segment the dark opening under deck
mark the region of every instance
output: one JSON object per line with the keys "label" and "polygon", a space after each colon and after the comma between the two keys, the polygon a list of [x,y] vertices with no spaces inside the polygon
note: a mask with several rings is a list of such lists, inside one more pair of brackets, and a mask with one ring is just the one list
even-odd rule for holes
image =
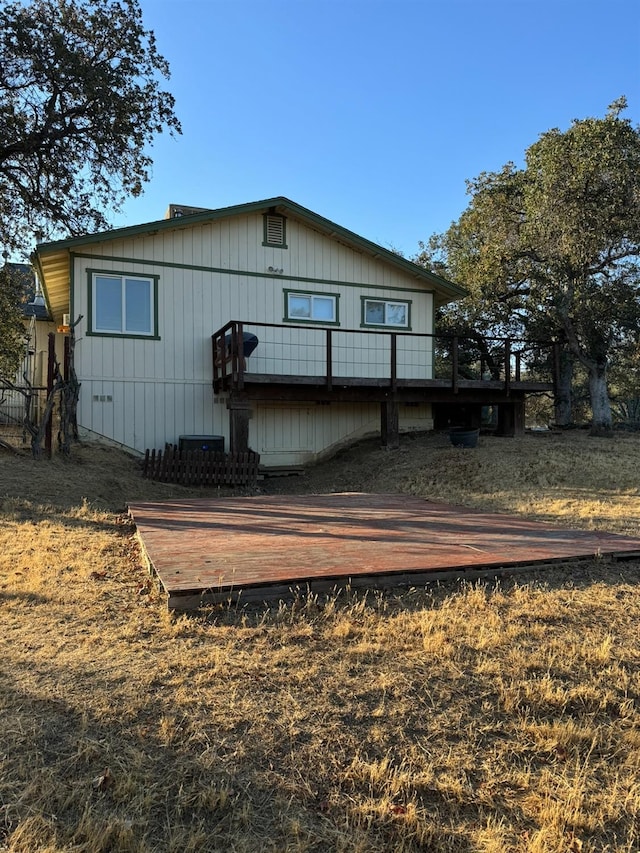
{"label": "dark opening under deck", "polygon": [[178,500],[171,502],[134,504],[129,508],[150,567],[156,574],[172,609],[193,609],[202,603],[228,600],[265,600],[288,594],[291,588],[302,587],[320,591],[342,584],[369,586],[423,583],[445,572],[464,574],[477,569],[498,569],[604,555],[640,556],[640,540],[597,531],[567,530],[524,519],[442,504],[404,495],[343,493],[339,494]]}

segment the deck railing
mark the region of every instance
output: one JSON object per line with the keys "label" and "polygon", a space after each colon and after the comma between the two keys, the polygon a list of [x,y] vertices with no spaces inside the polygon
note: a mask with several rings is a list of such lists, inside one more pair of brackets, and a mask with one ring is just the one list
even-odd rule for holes
{"label": "deck railing", "polygon": [[[466,382],[495,382],[508,391],[513,382],[531,381],[552,383],[554,361],[552,345],[532,345],[516,339],[486,337],[473,339],[456,336],[371,329],[348,329],[302,325],[230,321],[212,335],[214,387],[232,385],[242,391],[246,374],[259,375],[263,381],[282,381],[284,376],[290,381],[316,379],[328,389],[341,380],[346,380],[351,384],[384,384],[395,390],[399,381],[439,381],[448,385],[456,392]],[[259,343],[249,356],[245,356],[245,342],[255,336]]]}

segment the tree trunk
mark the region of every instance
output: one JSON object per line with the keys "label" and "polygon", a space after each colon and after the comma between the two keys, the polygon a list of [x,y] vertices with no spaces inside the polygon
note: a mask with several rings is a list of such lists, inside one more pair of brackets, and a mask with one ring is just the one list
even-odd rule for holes
{"label": "tree trunk", "polygon": [[600,364],[589,365],[589,384],[592,415],[591,435],[600,436],[610,436],[612,432],[612,417],[607,385],[607,366]]}
{"label": "tree trunk", "polygon": [[556,379],[554,391],[554,418],[555,426],[562,428],[568,428],[572,423],[572,391],[574,362],[572,353],[563,347],[558,354],[558,362],[556,366]]}

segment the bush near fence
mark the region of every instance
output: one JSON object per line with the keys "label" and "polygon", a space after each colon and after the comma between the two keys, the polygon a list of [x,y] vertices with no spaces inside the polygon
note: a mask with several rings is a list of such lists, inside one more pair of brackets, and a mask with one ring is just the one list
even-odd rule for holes
{"label": "bush near fence", "polygon": [[164,450],[146,450],[143,466],[143,476],[151,480],[186,485],[247,485],[255,482],[258,478],[260,458],[259,454],[251,451],[237,454],[228,454],[220,452],[193,450],[179,450],[177,446],[167,445]]}

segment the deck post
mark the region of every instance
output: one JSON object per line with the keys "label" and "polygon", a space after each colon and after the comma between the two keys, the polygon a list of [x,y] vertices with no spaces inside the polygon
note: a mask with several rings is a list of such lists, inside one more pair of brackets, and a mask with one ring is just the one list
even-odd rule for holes
{"label": "deck post", "polygon": [[505,342],[505,390],[507,395],[509,395],[511,390],[511,342],[508,338]]}
{"label": "deck post", "polygon": [[552,364],[553,386],[553,392],[554,398],[557,398],[560,384],[560,377],[561,373],[560,369],[562,352],[560,343],[558,341],[554,341],[552,348]]}
{"label": "deck post", "polygon": [[233,359],[232,363],[234,372],[237,377],[237,386],[239,390],[244,390],[244,384],[245,361],[244,352],[244,332],[242,323],[235,323],[233,331]]}
{"label": "deck post", "polygon": [[[55,333],[48,333],[48,340],[47,382],[47,400],[52,393],[55,383],[55,365],[56,361],[55,344]],[[52,454],[53,414],[53,410],[51,410],[46,424],[45,435],[45,450],[48,457],[51,458]]]}
{"label": "deck post", "polygon": [[394,449],[399,447],[399,406],[397,401],[388,400],[381,403],[381,443],[383,447]]}
{"label": "deck post", "polygon": [[512,437],[524,435],[525,429],[525,403],[524,399],[520,399],[514,401],[498,403],[498,423],[497,434],[501,436]]}
{"label": "deck post", "polygon": [[248,400],[240,398],[230,398],[227,402],[227,407],[229,411],[230,441],[230,454],[244,453],[249,451],[249,421],[251,418],[251,407]]}
{"label": "deck post", "polygon": [[397,391],[397,335],[393,332],[390,337],[390,384],[393,392]]}
{"label": "deck post", "polygon": [[459,390],[458,384],[459,358],[459,343],[458,336],[454,335],[452,342],[452,390],[454,394],[457,394]]}

